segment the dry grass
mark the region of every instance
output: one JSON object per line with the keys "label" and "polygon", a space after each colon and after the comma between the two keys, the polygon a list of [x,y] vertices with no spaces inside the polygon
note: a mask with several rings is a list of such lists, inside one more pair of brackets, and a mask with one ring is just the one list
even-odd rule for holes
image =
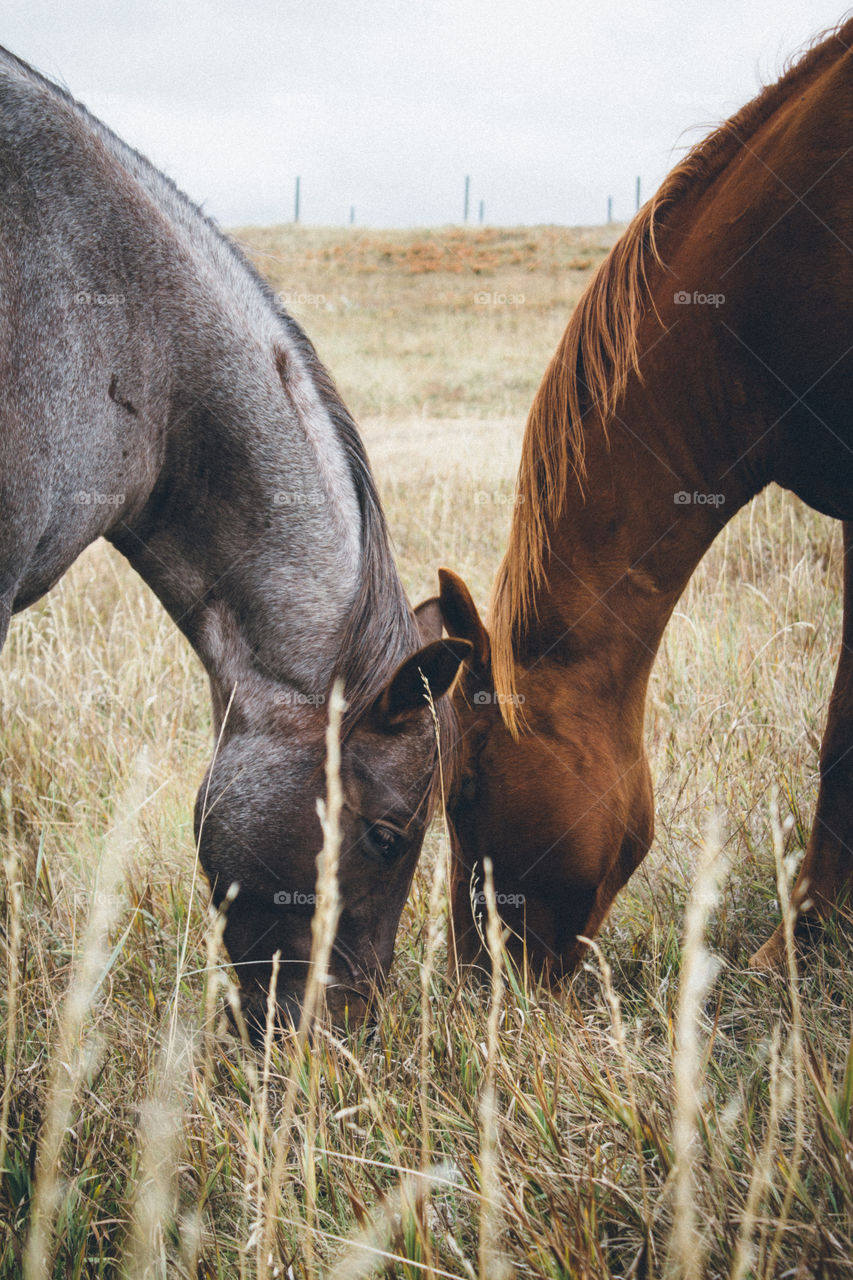
{"label": "dry grass", "polygon": [[[0,816],[6,871],[0,917],[9,972],[0,1004],[12,1071],[0,1198],[0,1277],[21,1275],[35,1202],[47,1207],[50,1228],[30,1254],[30,1274],[167,1276],[488,1275],[506,1259],[514,1275],[536,1277],[685,1276],[698,1257],[702,1276],[853,1276],[853,1071],[849,932],[831,927],[802,973],[775,980],[748,972],[746,959],[779,919],[774,833],[782,871],[805,842],[816,793],[818,745],[840,636],[840,539],[834,525],[773,490],[735,518],[695,575],[667,633],[652,683],[647,727],[658,794],[658,840],[601,934],[601,956],[557,1000],[507,970],[505,990],[458,989],[443,978],[444,920],[427,909],[445,852],[441,830],[432,832],[399,933],[397,958],[375,1036],[340,1043],[319,1029],[255,1053],[225,1031],[223,1009],[230,990],[202,884],[194,880],[191,801],[212,747],[205,679],[197,662],[149,592],[107,547],[92,548],[44,603],[14,621],[0,664]],[[323,305],[293,303],[361,421],[388,510],[403,576],[414,598],[434,590],[437,563],[459,569],[483,601],[505,539],[524,412],[577,294],[611,232],[551,230],[345,234],[283,230],[243,233],[275,287],[325,297]],[[709,816],[716,811],[727,872],[712,910],[705,889],[684,925]],[[114,870],[107,890],[97,869],[107,860]],[[516,302],[474,302],[481,290]]]}

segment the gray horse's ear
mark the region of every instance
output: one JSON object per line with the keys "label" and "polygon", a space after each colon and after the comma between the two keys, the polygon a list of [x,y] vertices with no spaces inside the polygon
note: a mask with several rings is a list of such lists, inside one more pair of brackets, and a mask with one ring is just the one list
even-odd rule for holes
{"label": "gray horse's ear", "polygon": [[482,669],[489,665],[490,657],[490,639],[465,582],[454,572],[445,568],[439,568],[440,604],[444,624],[450,635],[462,637],[469,641],[472,647],[474,664]]}
{"label": "gray horse's ear", "polygon": [[414,610],[414,614],[422,643],[427,644],[441,639],[443,630],[443,617],[439,597],[435,596],[420,603]]}
{"label": "gray horse's ear", "polygon": [[378,727],[385,729],[396,728],[417,712],[423,711],[427,705],[425,679],[428,683],[433,698],[436,702],[451,686],[460,666],[471,655],[471,645],[465,639],[452,638],[433,642],[420,649],[400,665],[374,704],[373,718]]}

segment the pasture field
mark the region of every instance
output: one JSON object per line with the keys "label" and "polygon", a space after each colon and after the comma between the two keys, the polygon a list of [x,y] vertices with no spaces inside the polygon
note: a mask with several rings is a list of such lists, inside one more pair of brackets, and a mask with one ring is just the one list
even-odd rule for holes
{"label": "pasture field", "polygon": [[[783,873],[803,848],[816,798],[819,742],[841,636],[841,530],[774,488],[733,519],[695,574],[668,629],[652,678],[647,729],[658,804],[654,849],[617,903],[586,969],[554,996],[512,973],[490,1024],[490,991],[445,978],[443,913],[430,922],[427,906],[447,848],[440,822],[432,829],[398,935],[397,956],[375,1034],[341,1042],[320,1030],[307,1053],[282,1039],[261,1056],[224,1029],[230,976],[208,916],[206,883],[195,873],[191,802],[210,755],[211,729],[205,673],[156,600],[111,548],[93,546],[45,601],[14,620],[0,663],[0,816],[5,858],[0,918],[6,975],[0,993],[6,1107],[0,1116],[0,1276],[277,1277],[725,1277],[853,1277],[853,1093],[851,920],[830,926],[796,976],[754,974],[746,963],[780,918],[774,855],[774,802]],[[259,267],[306,327],[361,425],[383,497],[403,578],[414,602],[435,590],[438,564],[458,570],[483,606],[506,537],[525,412],[574,303],[618,228],[365,232],[282,227],[238,232]],[[694,890],[714,812],[724,860]]]}

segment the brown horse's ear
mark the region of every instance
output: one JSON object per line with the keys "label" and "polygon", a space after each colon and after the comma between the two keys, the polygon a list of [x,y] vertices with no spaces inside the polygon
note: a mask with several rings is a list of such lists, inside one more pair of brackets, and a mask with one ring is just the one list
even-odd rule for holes
{"label": "brown horse's ear", "polygon": [[413,714],[424,709],[426,705],[425,677],[428,682],[433,699],[437,701],[450,687],[462,662],[471,655],[471,645],[464,639],[453,638],[433,642],[419,650],[399,666],[374,705],[374,718],[381,728],[391,728],[399,725]]}
{"label": "brown horse's ear", "polygon": [[427,599],[414,608],[414,614],[422,643],[427,644],[441,639],[443,628],[443,619],[440,601],[437,596]]}
{"label": "brown horse's ear", "polygon": [[445,626],[450,635],[461,637],[469,641],[472,647],[474,665],[485,668],[490,658],[490,642],[488,633],[481,619],[467,586],[459,576],[449,569],[439,568],[441,610]]}

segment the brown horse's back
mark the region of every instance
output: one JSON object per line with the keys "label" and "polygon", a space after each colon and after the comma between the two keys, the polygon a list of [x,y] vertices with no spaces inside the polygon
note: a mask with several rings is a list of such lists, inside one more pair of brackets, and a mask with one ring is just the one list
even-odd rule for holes
{"label": "brown horse's back", "polygon": [[744,136],[735,121],[729,126],[736,149],[732,159],[705,194],[681,212],[690,229],[670,265],[688,285],[724,296],[716,318],[735,346],[742,346],[744,361],[763,365],[769,429],[774,431],[775,454],[772,478],[827,514],[843,517],[853,513],[853,425],[849,410],[853,322],[853,147],[853,99],[853,25],[848,23],[839,39],[848,47],[840,58],[836,41],[827,42],[810,55],[821,69],[765,119],[752,135]]}

